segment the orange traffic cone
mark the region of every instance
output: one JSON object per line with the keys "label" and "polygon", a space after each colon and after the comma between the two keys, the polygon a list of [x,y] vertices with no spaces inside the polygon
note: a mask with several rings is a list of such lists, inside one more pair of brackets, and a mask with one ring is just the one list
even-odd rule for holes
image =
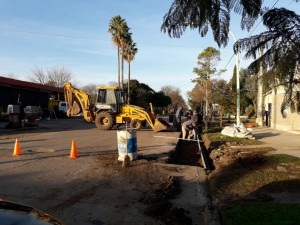
{"label": "orange traffic cone", "polygon": [[16,156],[21,155],[21,151],[19,142],[18,138],[16,138],[16,142],[15,143],[13,156]]}
{"label": "orange traffic cone", "polygon": [[74,139],[73,138],[72,143],[70,155],[70,158],[78,158],[76,147],[76,144]]}

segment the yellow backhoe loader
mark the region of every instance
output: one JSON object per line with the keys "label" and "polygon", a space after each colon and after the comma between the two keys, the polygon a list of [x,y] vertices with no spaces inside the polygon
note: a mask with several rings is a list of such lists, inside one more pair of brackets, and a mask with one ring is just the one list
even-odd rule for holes
{"label": "yellow backhoe loader", "polygon": [[74,87],[69,82],[64,85],[65,102],[67,101],[69,107],[67,113],[67,117],[77,116],[81,114],[87,122],[94,122],[99,130],[108,130],[119,127],[122,124],[126,122],[130,122],[130,127],[134,129],[140,129],[148,123],[153,130],[157,132],[168,128],[169,124],[162,119],[157,119],[151,103],[150,104],[151,113],[142,108],[134,105],[125,104],[123,98],[123,91],[119,87],[111,86],[101,86],[97,87],[97,96],[95,105],[92,105],[90,97],[87,93]]}

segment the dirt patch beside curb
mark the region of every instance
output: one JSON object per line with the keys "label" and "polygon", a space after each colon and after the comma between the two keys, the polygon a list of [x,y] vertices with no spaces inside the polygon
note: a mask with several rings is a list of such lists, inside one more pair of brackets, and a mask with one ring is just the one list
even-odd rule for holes
{"label": "dirt patch beside curb", "polygon": [[216,168],[208,177],[209,191],[212,197],[214,205],[219,208],[234,203],[257,203],[261,202],[276,203],[295,203],[295,199],[292,199],[291,196],[300,196],[300,160],[291,156],[285,155],[279,155],[275,154],[275,149],[270,147],[250,146],[239,146],[234,143],[225,143],[210,150],[210,156],[213,161]]}
{"label": "dirt patch beside curb", "polygon": [[114,157],[99,157],[99,162],[105,166],[108,170],[107,174],[114,172],[119,172],[124,177],[134,183],[137,197],[139,202],[146,205],[143,210],[144,214],[157,220],[161,221],[165,224],[170,225],[188,225],[192,224],[192,220],[187,216],[187,212],[184,208],[179,208],[173,205],[170,200],[176,197],[181,192],[180,187],[180,180],[168,175],[169,171],[165,169],[161,162],[159,164],[154,160],[148,161],[143,159],[132,161],[129,167],[123,168],[120,162],[116,161]]}

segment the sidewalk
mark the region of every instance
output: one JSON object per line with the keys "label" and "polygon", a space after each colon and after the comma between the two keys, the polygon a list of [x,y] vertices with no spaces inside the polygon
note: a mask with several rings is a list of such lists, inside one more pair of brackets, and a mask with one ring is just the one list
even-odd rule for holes
{"label": "sidewalk", "polygon": [[265,142],[265,145],[268,146],[272,147],[276,149],[278,154],[286,154],[294,156],[300,158],[300,132],[294,131],[291,132],[287,131],[280,131],[267,127],[255,127],[252,132],[253,138],[254,136],[256,140],[260,141]]}

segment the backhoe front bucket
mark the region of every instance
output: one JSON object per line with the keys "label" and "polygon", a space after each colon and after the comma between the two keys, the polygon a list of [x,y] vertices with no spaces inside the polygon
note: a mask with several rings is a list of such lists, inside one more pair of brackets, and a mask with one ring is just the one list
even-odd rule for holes
{"label": "backhoe front bucket", "polygon": [[167,122],[160,118],[159,119],[155,119],[155,121],[154,125],[153,130],[156,132],[160,131],[165,130],[169,127],[171,126],[167,123]]}

